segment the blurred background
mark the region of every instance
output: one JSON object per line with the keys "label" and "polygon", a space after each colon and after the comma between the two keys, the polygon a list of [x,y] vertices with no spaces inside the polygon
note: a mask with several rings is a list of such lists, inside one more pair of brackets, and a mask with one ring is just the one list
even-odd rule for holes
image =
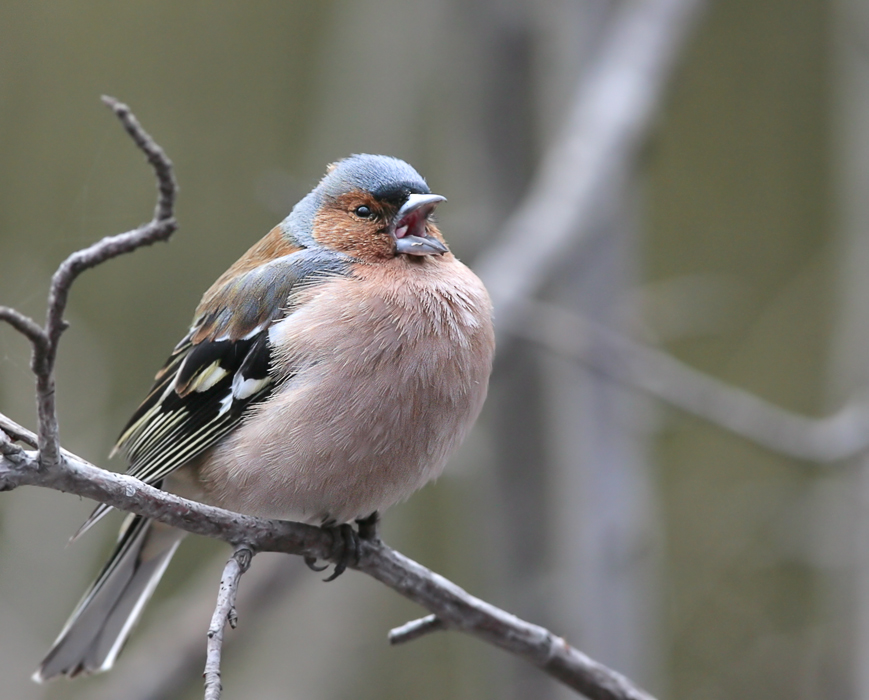
{"label": "blurred background", "polygon": [[[69,252],[150,219],[154,201],[153,174],[98,96],[108,93],[126,102],[177,165],[179,230],[173,239],[87,272],[74,286],[57,370],[63,446],[98,464],[122,470],[105,456],[212,281],[314,186],[330,161],[359,151],[406,158],[448,202],[437,213],[454,252],[480,272],[494,293],[500,348],[489,400],[477,428],[440,480],[384,516],[385,541],[484,599],[550,629],[664,699],[869,698],[869,473],[864,462],[869,362],[869,4],[856,0],[548,0],[93,2],[4,0],[0,9],[0,302],[42,319],[49,276]],[[223,674],[226,698],[565,698],[571,695],[531,666],[456,633],[437,633],[396,649],[386,645],[387,630],[423,613],[384,587],[352,571],[328,586],[291,558],[260,555],[243,581],[239,628],[230,633]],[[54,491],[25,488],[0,496],[0,673],[7,698],[199,698],[205,633],[228,546],[188,537],[118,665],[109,675],[39,687],[28,678],[108,552],[120,515],[68,548],[65,543],[94,505]],[[0,326],[0,411],[33,428],[34,402],[26,342]]]}

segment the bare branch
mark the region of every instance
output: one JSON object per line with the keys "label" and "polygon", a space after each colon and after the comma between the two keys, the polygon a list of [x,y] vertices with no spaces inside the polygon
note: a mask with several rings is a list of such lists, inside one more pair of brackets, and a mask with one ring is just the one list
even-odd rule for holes
{"label": "bare branch", "polygon": [[773,451],[798,459],[828,463],[853,457],[869,448],[869,406],[866,401],[854,401],[830,417],[815,419],[794,414],[756,396],[701,372],[656,349],[640,344],[570,311],[548,304],[536,302],[525,304],[508,332],[545,347],[563,357],[578,361],[685,411],[700,417]]}
{"label": "bare branch", "polygon": [[[570,687],[590,697],[606,700],[651,700],[650,696],[619,674],[592,660],[546,629],[526,622],[469,594],[454,584],[378,541],[361,540],[358,561],[347,562],[348,567],[364,572],[433,613],[450,629],[465,632],[527,660]],[[9,444],[14,454],[0,456],[0,489],[24,485],[37,485],[77,494],[193,532],[245,546],[252,551],[276,551],[336,562],[342,559],[342,553],[330,531],[304,524],[255,518],[190,501],[149,486],[129,476],[101,470],[64,450],[56,470],[39,470],[36,453]]]}
{"label": "bare branch", "polygon": [[594,699],[651,700],[651,696],[634,686],[628,679],[591,659],[572,647],[563,639],[544,628],[524,621],[471,595],[448,580],[382,544],[363,541],[359,564],[353,566],[434,613],[443,623],[446,628],[464,632],[525,659],[568,686]]}
{"label": "bare branch", "polygon": [[[274,547],[276,541],[297,553],[328,560],[333,556],[334,543],[332,537],[320,528],[281,521],[262,520],[187,500],[150,486],[130,476],[101,469],[63,449],[57,469],[45,471],[38,468],[38,452],[11,445],[14,453],[0,458],[0,489],[7,490],[24,485],[41,486],[93,499],[123,510],[158,520],[193,533],[224,540],[234,544],[255,544],[258,551],[283,551]],[[13,425],[16,432],[26,435],[30,432],[2,415],[2,425]]]}
{"label": "bare branch", "polygon": [[54,368],[59,340],[67,325],[63,318],[71,285],[82,272],[110,259],[162,240],[168,239],[178,226],[172,214],[177,191],[172,163],[162,150],[139,124],[127,106],[110,97],[103,97],[104,101],[116,114],[139,148],[144,152],[156,175],[159,195],[154,217],[150,222],[128,232],[106,237],[89,247],[74,253],[61,263],[51,280],[45,328],[43,332],[47,341],[44,345],[34,343],[32,366],[37,378],[37,404],[38,408],[40,460],[44,467],[53,466],[59,459],[59,432],[56,414]]}
{"label": "bare branch", "polygon": [[677,56],[706,0],[631,0],[621,4],[593,65],[582,75],[564,128],[548,149],[525,198],[504,226],[496,248],[491,245],[475,269],[488,287],[495,307],[500,352],[504,352],[505,328],[513,326],[520,305],[542,287],[568,251],[576,249],[589,235],[601,212],[612,210],[610,204],[633,169],[656,115]]}
{"label": "bare branch", "polygon": [[34,345],[44,345],[46,342],[46,337],[44,331],[37,323],[27,316],[10,307],[0,306],[0,320],[5,321],[22,334]]}
{"label": "bare branch", "polygon": [[446,625],[435,615],[429,615],[422,618],[411,621],[399,627],[392,629],[388,634],[388,640],[391,645],[396,645],[412,641],[433,632],[446,629]]}
{"label": "bare branch", "polygon": [[224,631],[227,621],[234,630],[237,620],[235,606],[240,578],[249,568],[253,553],[249,548],[241,546],[237,548],[226,564],[221,581],[215,609],[207,635],[207,655],[204,674],[205,682],[205,700],[220,700],[222,689],[220,667]]}
{"label": "bare branch", "polygon": [[[156,623],[137,633],[134,652],[125,659],[124,672],[107,677],[92,695],[92,700],[115,700],[120,697],[130,700],[158,700],[180,697],[202,670],[206,656],[202,640],[202,620],[213,612],[213,606],[203,599],[201,592],[211,585],[212,572],[202,572],[186,587],[187,593],[162,602],[152,616]],[[237,607],[244,611],[244,624],[224,640],[224,649],[244,645],[249,638],[260,633],[264,624],[273,617],[275,607],[301,580],[303,570],[293,558],[285,556],[261,558],[245,575],[245,585],[240,587]],[[159,674],[154,673],[155,668],[161,669]]]}

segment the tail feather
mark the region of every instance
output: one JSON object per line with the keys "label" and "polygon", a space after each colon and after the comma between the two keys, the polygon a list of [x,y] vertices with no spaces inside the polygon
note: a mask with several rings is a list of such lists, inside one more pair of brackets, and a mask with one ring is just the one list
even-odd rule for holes
{"label": "tail feather", "polygon": [[33,676],[34,681],[41,682],[63,674],[70,677],[109,670],[113,664],[157,585],[183,536],[183,532],[138,516],[132,516],[122,529],[117,546],[102,571],[76,608],[61,633]]}

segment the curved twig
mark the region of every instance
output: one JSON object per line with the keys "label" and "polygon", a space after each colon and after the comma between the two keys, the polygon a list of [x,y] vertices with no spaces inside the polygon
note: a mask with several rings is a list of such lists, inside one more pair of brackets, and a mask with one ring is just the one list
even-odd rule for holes
{"label": "curved twig", "polygon": [[205,670],[203,674],[205,681],[205,700],[220,700],[222,689],[220,666],[224,632],[227,623],[234,629],[238,622],[235,607],[240,579],[249,567],[254,553],[248,548],[240,545],[226,563],[221,581],[216,605],[207,634]]}
{"label": "curved twig", "polygon": [[44,469],[53,466],[59,459],[59,431],[56,414],[54,368],[60,336],[68,325],[63,319],[71,285],[82,272],[110,259],[156,242],[168,239],[177,228],[173,213],[177,187],[174,177],[172,163],[160,147],[141,126],[126,105],[110,97],[103,97],[103,101],[112,109],[136,144],[145,154],[155,173],[158,184],[158,199],[153,220],[131,231],[106,237],[94,244],[67,257],[58,268],[51,280],[45,326],[43,330],[44,342],[37,342],[29,334],[33,347],[32,367],[37,379],[37,404],[38,408],[40,461]]}

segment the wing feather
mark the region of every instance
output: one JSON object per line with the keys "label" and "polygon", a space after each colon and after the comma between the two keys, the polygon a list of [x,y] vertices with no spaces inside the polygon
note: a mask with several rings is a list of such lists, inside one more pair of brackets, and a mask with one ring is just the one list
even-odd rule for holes
{"label": "wing feather", "polygon": [[[206,293],[196,313],[189,333],[177,346],[156,376],[154,385],[122,431],[113,452],[124,452],[129,462],[128,474],[159,488],[167,476],[218,442],[240,424],[252,406],[265,400],[275,388],[276,380],[272,373],[269,327],[293,311],[291,294],[304,285],[315,284],[329,276],[349,274],[349,259],[340,253],[294,249],[288,255],[256,265],[248,257],[262,252],[263,245],[260,241],[230,271],[238,267],[239,273],[234,276],[226,274]],[[111,509],[101,504],[72,539],[78,537]]]}

